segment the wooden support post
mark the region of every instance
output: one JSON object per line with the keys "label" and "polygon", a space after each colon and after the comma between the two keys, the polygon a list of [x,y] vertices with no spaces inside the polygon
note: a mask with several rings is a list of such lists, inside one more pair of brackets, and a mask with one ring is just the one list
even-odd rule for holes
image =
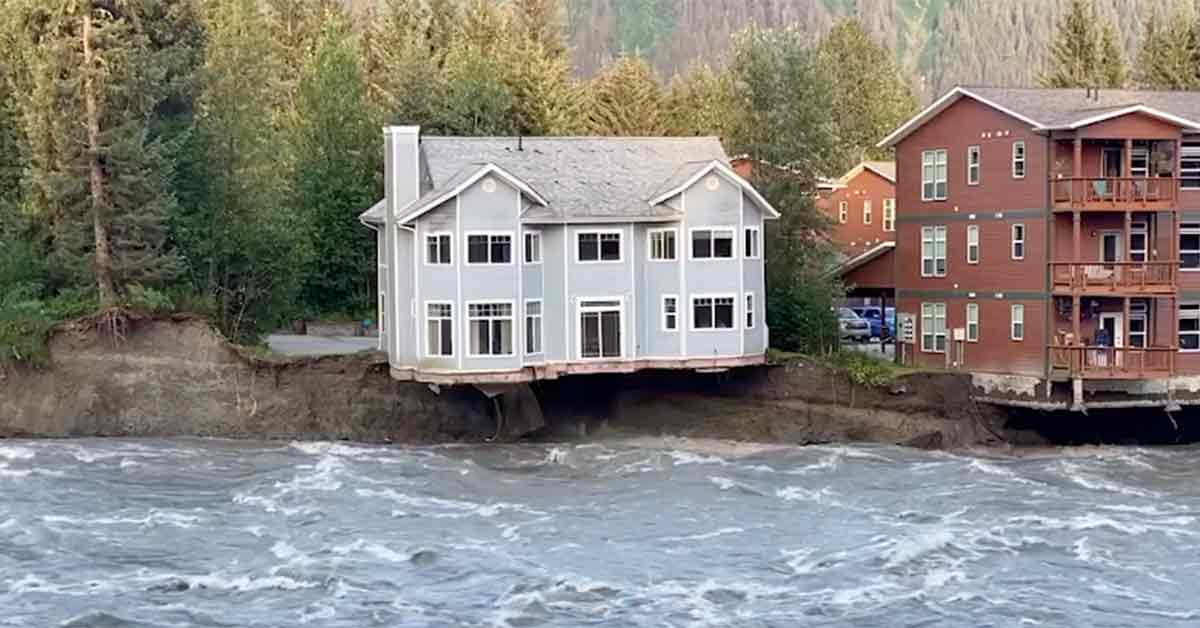
{"label": "wooden support post", "polygon": [[1075,136],[1073,145],[1072,186],[1071,198],[1073,205],[1085,201],[1087,194],[1087,187],[1086,182],[1080,181],[1082,174],[1082,139]]}
{"label": "wooden support post", "polygon": [[[1072,329],[1073,339],[1071,343],[1073,347],[1084,347],[1081,336],[1081,297],[1076,293],[1072,298]],[[1077,372],[1082,369],[1084,358],[1083,352],[1086,349],[1071,349],[1072,361],[1072,370]],[[1078,364],[1075,363],[1075,355],[1078,354]]]}
{"label": "wooden support post", "polygon": [[1126,362],[1125,356],[1130,354],[1125,348],[1130,346],[1130,334],[1131,326],[1130,322],[1131,312],[1131,299],[1127,295],[1123,300],[1123,326],[1121,347],[1114,349],[1114,363],[1118,357],[1123,361],[1122,367],[1128,370],[1130,365]]}
{"label": "wooden support post", "polygon": [[[1133,139],[1125,139],[1124,143],[1123,160],[1123,172],[1122,176],[1126,178],[1132,178],[1132,163]],[[1126,181],[1118,185],[1118,189],[1124,187],[1122,198],[1131,202],[1136,195],[1135,193],[1136,187],[1133,181]]]}

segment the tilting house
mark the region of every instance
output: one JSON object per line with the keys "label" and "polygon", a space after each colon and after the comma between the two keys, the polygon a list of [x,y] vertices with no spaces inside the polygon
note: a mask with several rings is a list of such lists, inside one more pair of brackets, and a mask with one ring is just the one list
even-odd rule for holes
{"label": "tilting house", "polygon": [[716,370],[764,362],[768,344],[763,259],[763,222],[779,216],[766,200],[728,166],[728,159],[717,138],[502,137],[498,138],[422,137],[418,127],[386,128],[386,198],[361,217],[378,232],[380,337],[396,379],[448,384],[521,382],[576,373],[628,372],[650,368]]}
{"label": "tilting house", "polygon": [[1193,93],[1070,89],[955,88],[880,142],[896,150],[898,214],[895,271],[899,311],[915,316],[913,360],[917,365],[950,367],[1014,377],[994,380],[1014,388],[1051,393],[1059,382],[1069,387],[1074,408],[1109,402],[1114,391],[1129,395],[1112,403],[1143,403],[1138,394],[1166,395],[1165,404],[1172,405],[1175,392],[1200,388],[1200,223],[1200,97]]}

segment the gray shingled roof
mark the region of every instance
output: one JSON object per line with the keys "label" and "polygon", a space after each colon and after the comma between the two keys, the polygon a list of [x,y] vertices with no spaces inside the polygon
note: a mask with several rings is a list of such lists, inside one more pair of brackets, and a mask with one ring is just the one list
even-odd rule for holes
{"label": "gray shingled roof", "polygon": [[1195,92],[1118,90],[1100,89],[1098,96],[1089,97],[1086,89],[1003,88],[991,87],[963,87],[968,91],[1005,108],[1021,114],[1047,127],[1065,126],[1079,120],[1137,105],[1141,105],[1193,121],[1200,121],[1200,95]]}
{"label": "gray shingled roof", "polygon": [[518,150],[517,138],[479,138],[426,136],[421,139],[431,185],[439,189],[464,169],[479,163],[494,163],[520,179],[546,198],[550,206],[530,208],[525,215],[526,220],[564,221],[662,219],[678,216],[674,211],[664,207],[651,207],[647,202],[657,192],[691,163],[696,169],[715,160],[728,164],[728,157],[716,137],[678,138],[556,137],[528,137],[522,139],[523,150]]}

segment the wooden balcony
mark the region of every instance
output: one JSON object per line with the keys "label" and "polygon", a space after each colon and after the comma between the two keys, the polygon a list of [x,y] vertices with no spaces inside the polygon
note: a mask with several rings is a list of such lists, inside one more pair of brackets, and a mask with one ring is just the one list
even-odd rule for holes
{"label": "wooden balcony", "polygon": [[1107,347],[1076,345],[1072,346],[1050,345],[1050,365],[1057,374],[1088,379],[1150,379],[1171,377],[1174,373],[1177,347],[1148,347],[1144,348],[1128,347]]}
{"label": "wooden balcony", "polygon": [[1055,210],[1086,210],[1095,211],[1168,210],[1177,207],[1179,184],[1178,178],[1164,177],[1151,178],[1139,177],[1082,177],[1078,178],[1055,178],[1051,180],[1053,206]]}
{"label": "wooden balcony", "polygon": [[1084,294],[1118,296],[1123,295],[1135,296],[1172,294],[1177,291],[1178,263],[1169,261],[1152,261],[1148,262],[1050,262],[1053,291],[1058,294]]}

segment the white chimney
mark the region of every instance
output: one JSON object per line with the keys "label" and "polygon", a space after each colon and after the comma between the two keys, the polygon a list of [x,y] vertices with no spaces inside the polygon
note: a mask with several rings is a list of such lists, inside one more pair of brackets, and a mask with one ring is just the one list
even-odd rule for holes
{"label": "white chimney", "polygon": [[391,126],[385,128],[386,157],[385,162],[385,191],[388,201],[389,214],[391,218],[397,217],[400,211],[420,196],[420,165],[419,148],[420,126]]}

